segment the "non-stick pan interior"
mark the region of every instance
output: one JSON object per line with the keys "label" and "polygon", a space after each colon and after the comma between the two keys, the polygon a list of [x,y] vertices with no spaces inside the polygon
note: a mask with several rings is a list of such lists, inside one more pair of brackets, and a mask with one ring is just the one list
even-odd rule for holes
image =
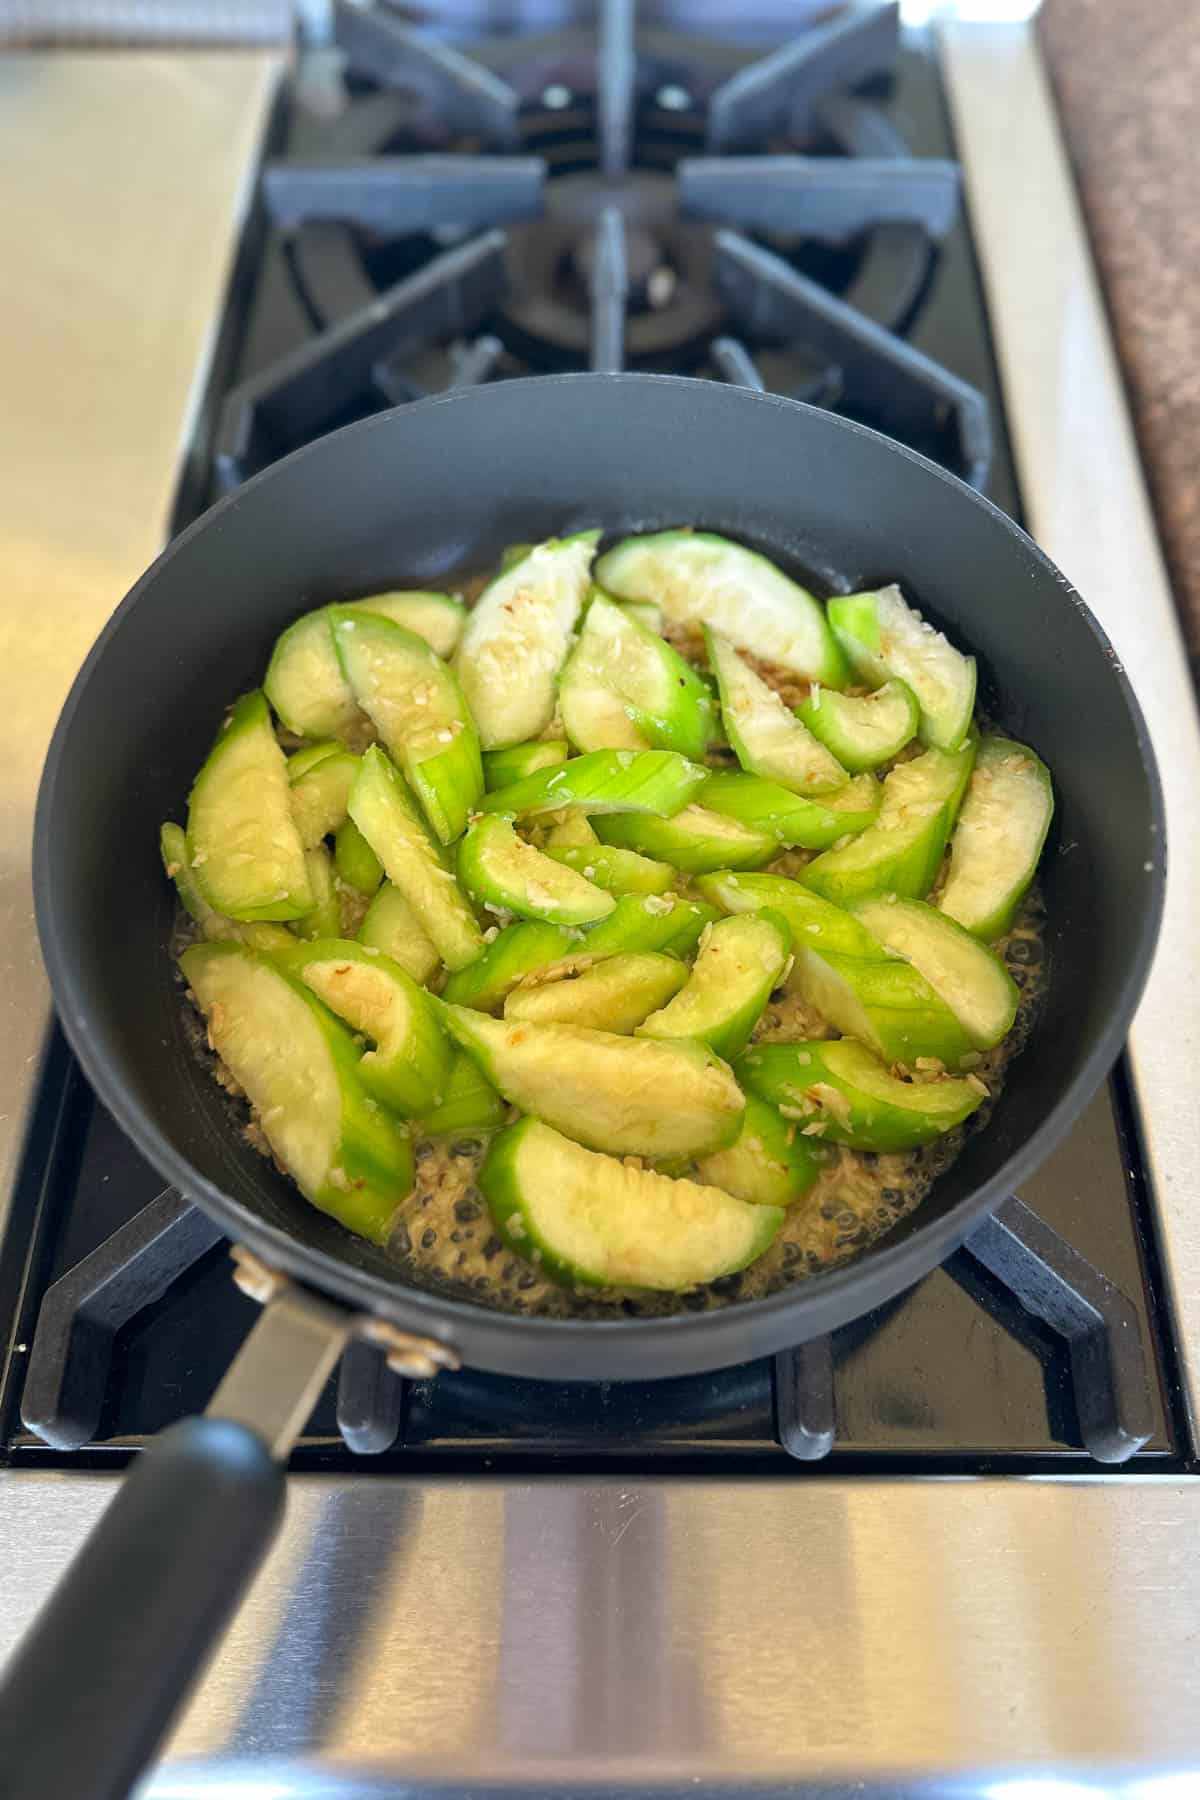
{"label": "non-stick pan interior", "polygon": [[[643,1373],[715,1366],[803,1336],[877,1303],[941,1258],[1027,1155],[1063,1124],[1115,1055],[1148,963],[1160,899],[1163,856],[1157,790],[1139,720],[1113,656],[1071,590],[1016,529],[950,478],[871,433],[795,404],[714,384],[647,377],[565,377],[464,392],[376,418],[327,439],[272,469],[185,534],[142,581],[103,635],[65,709],[42,788],[36,860],[39,921],[55,993],[68,1033],[100,1095],[166,1173],[220,1214],[230,1230],[314,1278],[413,1320],[447,1315],[444,1304],[402,1288],[384,1256],[317,1213],[230,1129],[227,1105],[188,1049],[166,946],[173,909],[156,850],[160,822],[184,818],[188,788],[230,698],[260,680],[275,635],[303,609],[389,586],[438,586],[453,572],[493,561],[504,544],[601,524],[608,535],[689,523],[740,537],[828,592],[898,580],[929,617],[980,656],[986,705],[1011,734],[1033,744],[1054,771],[1058,811],[1044,866],[1050,984],[1039,1028],[1012,1070],[993,1117],[915,1215],[855,1265],[766,1300],[701,1318],[556,1325],[576,1345],[575,1373],[633,1373],[610,1348],[623,1333],[674,1349]],[[472,1360],[549,1375],[554,1326],[488,1313],[464,1300],[455,1328]]]}

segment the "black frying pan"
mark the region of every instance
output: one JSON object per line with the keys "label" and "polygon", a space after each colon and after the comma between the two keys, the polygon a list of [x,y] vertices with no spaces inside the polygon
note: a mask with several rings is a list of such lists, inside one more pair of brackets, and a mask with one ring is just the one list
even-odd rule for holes
{"label": "black frying pan", "polygon": [[[853,424],[770,395],[673,378],[597,375],[546,378],[451,394],[354,425],[286,459],[213,510],[166,551],[119,609],[85,664],[63,712],[46,767],[36,824],[35,885],[42,944],[63,1026],[96,1092],[149,1160],[266,1264],[335,1300],[338,1311],[312,1302],[310,1318],[353,1330],[347,1307],[383,1318],[472,1365],[518,1375],[608,1379],[676,1375],[744,1361],[826,1332],[903,1290],[944,1258],[1060,1139],[1117,1055],[1149,966],[1164,890],[1163,816],[1150,742],[1115,654],[1076,593],[1020,530],[979,496],[928,462]],[[717,1312],[641,1320],[546,1320],[507,1314],[407,1284],[381,1252],[314,1210],[231,1132],[226,1103],[186,1046],[166,947],[173,902],[156,854],[159,822],[178,817],[224,704],[260,678],[277,632],[303,609],[394,585],[436,586],[458,569],[489,564],[505,545],[599,524],[614,535],[690,522],[746,540],[820,588],[850,591],[896,579],[937,624],[980,656],[982,703],[1010,734],[1034,745],[1054,773],[1058,810],[1043,866],[1050,976],[1044,1014],[991,1116],[921,1207],[859,1260],[770,1297]],[[263,1418],[286,1407],[268,1372],[259,1414],[248,1369],[223,1389],[221,1411],[244,1425],[192,1421],[168,1434],[106,1520],[107,1542],[78,1567],[16,1669],[17,1709],[28,1709],[53,1668],[55,1736],[62,1745],[72,1643],[88,1645],[87,1667],[74,1674],[87,1715],[88,1770],[28,1792],[119,1793],[151,1751],[193,1669],[270,1534],[279,1503]],[[127,1557],[119,1581],[142,1596],[146,1640],[98,1652],[85,1590],[102,1558]],[[169,1509],[190,1494],[192,1544],[155,1522],[153,1483]],[[200,1583],[168,1573],[172,1548],[204,1566]],[[207,1617],[193,1627],[182,1620],[203,1599]],[[107,1741],[109,1786],[97,1785]]]}

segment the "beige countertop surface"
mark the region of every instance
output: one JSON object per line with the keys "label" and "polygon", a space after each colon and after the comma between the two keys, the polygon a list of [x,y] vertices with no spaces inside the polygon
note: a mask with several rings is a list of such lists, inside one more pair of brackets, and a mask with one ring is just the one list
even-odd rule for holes
{"label": "beige countertop surface", "polygon": [[199,400],[282,58],[271,51],[23,53],[0,55],[0,610],[0,1225],[5,1214],[49,1012],[31,905],[31,835],[38,778],[55,719],[80,661],[117,603],[164,543],[181,464]]}
{"label": "beige countertop surface", "polygon": [[1175,593],[1193,656],[1200,654],[1200,6],[1189,0],[1047,0],[1040,17],[1040,32],[1103,283]]}

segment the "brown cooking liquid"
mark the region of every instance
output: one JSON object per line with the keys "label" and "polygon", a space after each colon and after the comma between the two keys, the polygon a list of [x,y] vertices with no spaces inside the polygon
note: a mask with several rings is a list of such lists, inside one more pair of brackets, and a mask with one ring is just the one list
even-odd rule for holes
{"label": "brown cooking liquid", "polygon": [[[770,1294],[799,1279],[857,1257],[921,1204],[936,1176],[951,1165],[970,1132],[985,1128],[991,1107],[987,1101],[966,1125],[920,1150],[903,1154],[873,1154],[831,1146],[828,1162],[809,1191],[791,1205],[772,1248],[749,1269],[681,1295],[619,1289],[569,1288],[549,1282],[537,1267],[506,1247],[495,1232],[477,1180],[488,1142],[480,1137],[417,1140],[415,1189],[399,1206],[387,1249],[408,1281],[508,1311],[560,1317],[656,1316],[680,1310],[701,1311]],[[982,1056],[973,1071],[994,1098],[1034,1022],[1044,985],[1043,906],[1035,885],[1009,935],[993,947],[1005,961],[1021,994],[1017,1017],[1004,1043]],[[783,1042],[838,1035],[799,997],[780,993],[770,1001],[752,1036],[755,1042]],[[203,1023],[189,1006],[189,1035],[236,1107],[237,1125],[257,1150],[271,1154],[237,1087],[207,1048]],[[793,707],[804,698],[808,688],[789,673],[758,662],[755,666]],[[769,872],[795,877],[813,853],[791,849],[768,865]],[[667,633],[681,653],[702,661],[704,647],[697,633]],[[172,947],[175,955],[195,933],[183,914]],[[485,582],[477,577],[461,581],[462,596],[472,603]],[[719,751],[711,759],[720,766],[737,766]],[[915,744],[896,760],[921,753]]]}

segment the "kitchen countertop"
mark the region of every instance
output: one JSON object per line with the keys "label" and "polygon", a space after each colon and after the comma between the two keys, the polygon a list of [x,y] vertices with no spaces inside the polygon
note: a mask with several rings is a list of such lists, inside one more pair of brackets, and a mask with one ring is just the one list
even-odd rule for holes
{"label": "kitchen countertop", "polygon": [[0,647],[0,1228],[5,1217],[50,1007],[33,920],[30,841],[38,779],[55,719],[83,656],[124,593],[162,547],[207,368],[282,57],[265,51],[147,52],[0,55],[0,334],[4,399],[0,412],[0,568],[3,572]]}
{"label": "kitchen countertop", "polygon": [[1200,187],[1197,174],[1200,133],[1200,24],[1194,0],[1148,0],[1140,6],[1114,5],[1111,0],[1047,0],[1040,17],[1040,31],[1104,286],[1175,591],[1192,655],[1200,656]]}

